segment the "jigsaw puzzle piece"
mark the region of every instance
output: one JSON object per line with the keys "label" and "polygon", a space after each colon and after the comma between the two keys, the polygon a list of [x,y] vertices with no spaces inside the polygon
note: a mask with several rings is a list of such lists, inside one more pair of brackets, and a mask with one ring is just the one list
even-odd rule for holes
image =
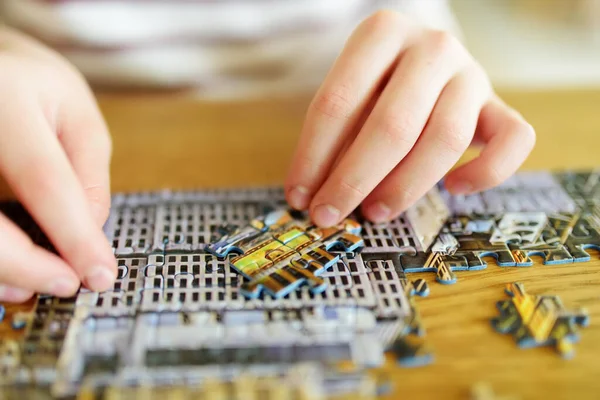
{"label": "jigsaw puzzle piece", "polygon": [[[567,227],[563,228],[563,241],[567,250],[572,256],[575,262],[585,262],[591,259],[590,254],[585,250],[592,249],[600,251],[600,218],[594,215],[588,214],[581,215],[574,214]],[[564,237],[567,233],[566,241]]]}
{"label": "jigsaw puzzle piece", "polygon": [[277,209],[267,214],[259,216],[252,220],[244,227],[230,229],[226,226],[221,227],[221,237],[215,240],[205,248],[208,252],[218,257],[223,258],[232,253],[240,254],[241,255],[249,251],[256,245],[262,241],[275,236],[285,229],[285,227],[294,222],[295,213],[284,209]]}
{"label": "jigsaw puzzle piece", "polygon": [[278,263],[297,254],[295,250],[274,239],[270,239],[251,249],[244,255],[239,256],[230,261],[233,268],[247,278],[252,280],[260,274],[266,271]]}
{"label": "jigsaw puzzle piece", "polygon": [[526,334],[526,329],[522,325],[520,316],[518,311],[510,300],[505,300],[497,302],[496,306],[501,316],[492,319],[491,323],[495,330],[500,333],[515,333],[516,336],[521,337],[525,334],[523,333],[517,334],[518,329],[525,329]]}
{"label": "jigsaw puzzle piece", "polygon": [[260,237],[267,229],[258,229],[254,226],[250,225],[242,228],[235,229],[231,231],[227,229],[223,228],[220,233],[224,233],[220,239],[215,239],[210,245],[206,246],[206,250],[210,253],[220,258],[226,258],[230,253],[243,254],[245,245],[250,242]]}
{"label": "jigsaw puzzle piece", "polygon": [[600,243],[581,244],[574,241],[570,241],[568,240],[566,244],[568,251],[573,257],[573,262],[586,262],[591,260],[591,255],[585,250],[589,249],[593,249],[600,252]]}
{"label": "jigsaw puzzle piece", "polygon": [[426,297],[429,295],[430,291],[429,287],[427,283],[424,279],[420,278],[418,280],[412,281],[408,284],[408,295],[411,296],[415,295],[421,297]]}
{"label": "jigsaw puzzle piece", "polygon": [[326,284],[325,280],[317,276],[334,264],[338,261],[340,255],[335,255],[327,251],[325,245],[311,249],[300,257],[289,260],[282,261],[287,264],[280,268],[275,265],[276,269],[249,282],[245,282],[241,287],[241,292],[245,297],[254,298],[258,297],[262,289],[275,298],[280,298],[285,296],[302,284],[307,283],[313,293],[319,293],[326,289]]}
{"label": "jigsaw puzzle piece", "polygon": [[[480,251],[475,254],[477,254],[476,258],[478,258],[481,263],[481,257],[491,257],[495,259],[497,264],[502,267],[513,266],[530,266],[534,263],[529,259],[520,259],[518,263],[514,257],[514,253],[507,249],[496,250],[496,249],[484,251]],[[479,265],[477,261],[473,255],[469,254],[464,254],[469,260],[470,263],[473,262],[476,270]],[[478,268],[481,269],[485,268],[485,266]]]}
{"label": "jigsaw puzzle piece", "polygon": [[418,367],[428,365],[432,363],[434,359],[431,350],[426,345],[422,338],[407,335],[397,337],[392,344],[389,350],[394,356],[398,365],[405,367]]}
{"label": "jigsaw puzzle piece", "polygon": [[347,252],[355,252],[364,246],[362,238],[357,235],[362,227],[355,221],[347,219],[337,226],[326,228],[318,228],[310,224],[308,220],[302,220],[298,213],[279,210],[265,217],[265,225],[271,230],[252,242],[253,247],[246,248],[243,254],[231,260],[232,267],[250,281],[241,286],[241,293],[248,298],[257,298],[263,289],[274,298],[281,298],[302,284],[307,282],[313,294],[325,290],[325,281],[317,276],[336,262],[340,257],[329,252],[330,249],[338,249]]}
{"label": "jigsaw puzzle piece", "polygon": [[557,296],[534,296],[526,293],[522,284],[518,283],[513,283],[508,285],[505,291],[512,299],[498,302],[497,306],[500,313],[498,317],[492,319],[491,323],[495,330],[501,333],[511,333],[515,339],[519,347],[526,348],[553,345],[557,351],[565,358],[570,358],[574,353],[573,344],[578,340],[577,327],[586,327],[589,323],[589,317],[585,309],[572,312],[566,311],[560,300]]}
{"label": "jigsaw puzzle piece", "polygon": [[573,258],[569,252],[562,246],[555,248],[544,248],[537,250],[536,249],[530,250],[516,250],[512,252],[517,262],[517,266],[528,266],[533,264],[533,261],[529,258],[532,256],[538,256],[544,259],[543,264],[546,265],[557,265],[573,263]]}
{"label": "jigsaw puzzle piece", "polygon": [[324,249],[327,251],[332,250],[342,251],[348,253],[358,253],[363,248],[364,244],[363,239],[359,236],[351,233],[345,232],[340,235],[332,239],[325,241],[325,245]]}
{"label": "jigsaw puzzle piece", "polygon": [[457,278],[453,271],[458,270],[468,270],[469,266],[466,258],[461,256],[454,256],[444,255],[440,253],[431,253],[419,252],[415,255],[400,255],[400,262],[405,273],[420,272],[435,272],[437,281],[443,284],[452,284],[456,282]]}

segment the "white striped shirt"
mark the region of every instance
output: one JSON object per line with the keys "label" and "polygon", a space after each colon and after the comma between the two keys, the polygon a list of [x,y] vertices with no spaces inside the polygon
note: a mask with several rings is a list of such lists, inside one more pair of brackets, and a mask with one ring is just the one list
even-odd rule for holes
{"label": "white striped shirt", "polygon": [[412,15],[426,25],[457,32],[456,24],[446,0],[2,0],[2,17],[5,23],[28,33],[57,50],[79,68],[92,84],[101,86],[171,88],[195,87],[208,96],[240,96],[314,89],[323,78],[351,32],[361,20],[376,10],[383,8],[394,9]]}

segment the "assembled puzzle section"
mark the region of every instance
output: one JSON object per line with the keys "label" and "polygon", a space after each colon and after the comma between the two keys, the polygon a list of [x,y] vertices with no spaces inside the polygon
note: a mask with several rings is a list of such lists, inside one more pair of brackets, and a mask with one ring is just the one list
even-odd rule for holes
{"label": "assembled puzzle section", "polygon": [[[332,297],[328,303],[327,292],[316,294],[322,298],[311,298],[312,293],[305,287],[278,300],[269,296],[250,300],[240,295],[235,299],[247,303],[231,307],[225,298],[209,297],[192,304],[182,302],[172,309],[165,307],[144,309],[144,297],[150,294],[154,297],[155,291],[143,290],[135,312],[123,301],[111,302],[109,310],[97,301],[107,294],[81,293],[75,312],[77,319],[72,321],[58,367],[54,393],[60,396],[76,393],[79,383],[86,377],[96,376],[99,382],[126,371],[133,378],[160,373],[165,369],[186,367],[185,374],[195,374],[207,367],[280,363],[287,364],[300,361],[326,363],[349,360],[365,368],[383,364],[383,351],[403,341],[405,336],[413,332],[422,332],[410,294],[416,289],[403,286],[405,282],[366,268],[359,253],[350,258],[344,255],[323,277],[329,280]],[[406,366],[420,354],[413,346],[398,354],[398,362]],[[127,291],[136,288],[123,285],[123,299],[134,294]],[[121,272],[117,284],[130,278]],[[130,266],[129,271],[136,271],[130,262],[120,267]],[[161,273],[170,273],[166,262]],[[200,271],[206,270],[206,264],[200,264]],[[165,294],[159,291],[159,298],[165,300]],[[341,299],[335,291],[345,294]],[[299,292],[307,297],[296,297]],[[156,270],[150,278],[156,279]]]}
{"label": "assembled puzzle section", "polygon": [[222,226],[239,226],[244,225],[254,218],[285,204],[284,192],[279,188],[266,188],[262,189],[249,189],[175,192],[167,191],[156,193],[138,193],[126,195],[120,194],[113,196],[110,215],[104,227],[105,234],[111,240],[116,255],[135,254],[146,254],[151,251],[174,250],[200,250],[213,241],[213,236]]}
{"label": "assembled puzzle section", "polygon": [[450,209],[450,213],[455,216],[488,215],[495,215],[512,212],[520,212],[571,213],[575,212],[577,205],[564,189],[559,178],[549,171],[532,171],[530,172],[522,172],[515,174],[503,183],[496,187],[477,194],[453,196],[443,188],[443,183],[439,184],[441,194]]}
{"label": "assembled puzzle section", "polygon": [[[485,257],[494,257],[501,266],[531,266],[531,256],[543,256],[546,265],[589,260],[588,248],[599,248],[598,173],[556,174],[542,172],[519,174],[498,188],[476,195],[452,197],[439,184],[402,215],[387,224],[372,224],[354,215],[331,231],[314,228],[302,213],[284,212],[285,202],[281,188],[237,190],[142,193],[114,196],[110,215],[104,229],[117,257],[119,273],[113,288],[99,294],[82,289],[75,298],[62,300],[40,295],[32,311],[11,322],[19,333],[1,341],[2,386],[14,389],[18,399],[52,394],[56,397],[144,394],[213,393],[234,388],[239,376],[247,383],[261,378],[295,379],[300,363],[313,371],[325,371],[317,381],[307,378],[306,382],[329,396],[344,385],[357,388],[369,368],[383,364],[385,351],[389,351],[401,366],[420,366],[434,361],[424,338],[425,331],[415,299],[430,292],[424,279],[409,280],[412,272],[433,271],[440,283],[456,282],[455,271],[485,269]],[[0,204],[33,238],[47,248],[53,248],[21,207],[14,204]],[[329,373],[337,363],[351,362],[359,371],[356,375]],[[499,325],[510,328],[516,314],[510,311]],[[561,346],[568,349],[568,339]]]}
{"label": "assembled puzzle section", "polygon": [[[453,271],[483,270],[487,265],[483,258],[492,256],[501,267],[520,267],[534,265],[531,256],[541,256],[546,265],[562,264],[587,261],[591,258],[586,249],[600,249],[600,216],[598,212],[598,172],[553,174],[548,172],[528,172],[515,175],[498,187],[478,194],[467,196],[452,196],[442,188],[439,193],[449,207],[449,217],[430,246],[412,253],[408,251],[397,253],[400,260],[395,262],[407,273],[416,272],[435,272],[437,281],[446,284],[455,283],[457,278]],[[390,256],[396,257],[391,251]]]}
{"label": "assembled puzzle section", "polygon": [[589,323],[589,317],[586,310],[566,311],[558,296],[537,296],[526,293],[524,287],[520,282],[507,285],[506,292],[511,299],[497,302],[497,307],[501,315],[491,320],[493,328],[500,333],[509,333],[513,335],[519,347],[525,348],[551,345],[563,358],[571,358],[574,354],[574,343],[579,340],[578,327],[586,327]]}
{"label": "assembled puzzle section", "polygon": [[[335,229],[323,230],[314,227],[300,214],[278,211],[283,195],[270,190],[253,192],[252,201],[235,191],[224,197],[216,194],[184,193],[137,194],[116,197],[105,231],[113,244],[118,263],[118,277],[112,289],[100,294],[82,289],[73,303],[68,327],[61,337],[60,353],[55,356],[55,367],[43,384],[58,398],[69,397],[86,390],[105,391],[118,390],[112,383],[124,378],[129,382],[151,382],[159,387],[165,376],[175,375],[191,382],[206,375],[208,371],[220,371],[216,378],[226,380],[242,367],[253,373],[276,364],[282,368],[304,362],[320,365],[351,361],[358,368],[376,367],[384,363],[384,350],[393,348],[401,365],[414,365],[431,362],[420,346],[407,345],[406,336],[423,333],[413,297],[414,293],[424,294],[428,291],[424,282],[412,283],[393,272],[368,268],[359,251],[363,245],[360,225],[350,219]],[[321,282],[319,291],[309,284],[295,286],[283,293],[263,291],[255,296],[244,295],[243,287],[254,279],[236,261],[250,259],[265,241],[275,247],[251,262],[270,262],[257,277],[269,276],[289,265],[304,268],[299,278],[305,279],[305,271],[314,272]],[[394,250],[422,248],[425,236],[432,236],[427,215],[414,214],[412,218],[424,221],[422,230],[413,230],[413,224],[399,218],[385,233],[393,237]],[[23,365],[15,362],[15,377],[11,382],[21,387],[36,385],[35,377],[24,372]],[[281,245],[292,250],[288,258],[280,250]],[[223,248],[242,250],[222,253]]]}
{"label": "assembled puzzle section", "polygon": [[590,171],[568,172],[557,173],[556,176],[558,180],[563,186],[566,191],[583,213],[590,213],[600,217],[600,169]]}

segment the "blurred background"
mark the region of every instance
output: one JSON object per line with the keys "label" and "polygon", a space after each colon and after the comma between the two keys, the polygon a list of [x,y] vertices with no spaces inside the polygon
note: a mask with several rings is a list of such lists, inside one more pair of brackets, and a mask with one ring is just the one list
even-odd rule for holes
{"label": "blurred background", "polygon": [[[488,73],[501,97],[525,116],[538,133],[537,145],[523,169],[575,169],[597,167],[596,142],[600,128],[600,0],[180,0],[174,1],[111,0],[0,0],[0,19],[58,50],[77,66],[92,83],[113,137],[112,185],[114,191],[150,190],[159,187],[238,186],[280,184],[284,180],[309,101],[353,28],[375,9],[390,8],[405,12],[427,25],[457,33]],[[479,154],[475,148],[464,157],[465,161]],[[220,149],[227,149],[228,158],[225,163]],[[245,160],[244,169],[231,160]],[[0,195],[7,190],[0,180]]]}
{"label": "blurred background", "polygon": [[600,86],[600,0],[451,0],[450,4],[459,22],[467,46],[488,72],[497,87],[516,89],[570,88],[579,87],[589,88]]}
{"label": "blurred background", "polygon": [[599,86],[600,80],[600,0],[352,0],[246,1],[232,0],[224,2],[200,0],[171,1],[101,0],[0,0],[0,20],[32,35],[62,53],[83,72],[97,88],[195,88],[200,95],[232,97],[315,90],[351,32],[360,21],[377,9],[385,8],[398,10],[427,25],[457,33],[488,72],[497,87],[528,89]]}

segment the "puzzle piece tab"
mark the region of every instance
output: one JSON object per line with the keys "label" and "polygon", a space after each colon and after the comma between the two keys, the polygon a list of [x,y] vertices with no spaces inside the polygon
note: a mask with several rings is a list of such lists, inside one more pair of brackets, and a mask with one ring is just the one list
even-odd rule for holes
{"label": "puzzle piece tab", "polygon": [[511,333],[520,347],[525,348],[552,345],[565,358],[571,358],[574,353],[574,344],[578,339],[578,327],[586,327],[589,323],[589,316],[585,310],[569,311],[565,310],[563,305],[558,296],[537,296],[526,293],[522,284],[518,283],[507,284],[506,292],[512,299],[497,302],[500,315],[491,321],[493,328],[501,333]]}

